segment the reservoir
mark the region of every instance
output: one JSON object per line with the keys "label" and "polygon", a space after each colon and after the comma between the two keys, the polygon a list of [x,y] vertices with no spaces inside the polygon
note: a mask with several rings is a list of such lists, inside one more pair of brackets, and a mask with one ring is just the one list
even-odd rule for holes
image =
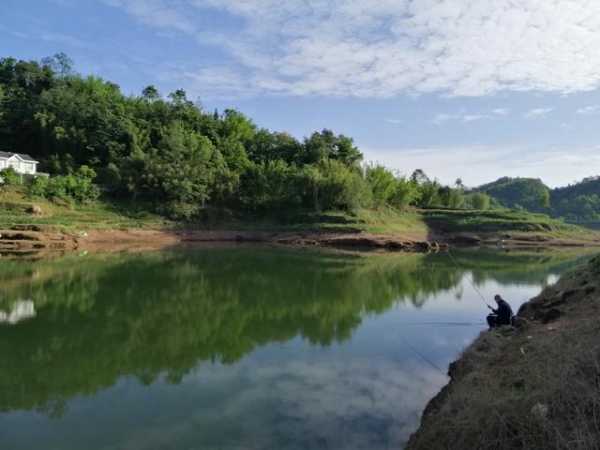
{"label": "reservoir", "polygon": [[130,254],[69,255],[40,261],[0,259],[0,448],[8,450],[42,449],[47,450],[132,450],[401,449],[417,426],[426,403],[447,383],[446,368],[484,328],[488,311],[477,289],[489,303],[497,292],[510,302],[514,309],[582,260],[570,252],[519,252],[468,250],[447,254],[364,254],[282,248],[231,246]]}

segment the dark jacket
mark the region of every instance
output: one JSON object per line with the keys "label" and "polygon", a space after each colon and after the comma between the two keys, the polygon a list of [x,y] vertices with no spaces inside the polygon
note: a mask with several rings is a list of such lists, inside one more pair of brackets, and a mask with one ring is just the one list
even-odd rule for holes
{"label": "dark jacket", "polygon": [[513,314],[511,307],[505,300],[502,299],[497,302],[498,308],[492,310],[497,316],[497,325],[510,325]]}

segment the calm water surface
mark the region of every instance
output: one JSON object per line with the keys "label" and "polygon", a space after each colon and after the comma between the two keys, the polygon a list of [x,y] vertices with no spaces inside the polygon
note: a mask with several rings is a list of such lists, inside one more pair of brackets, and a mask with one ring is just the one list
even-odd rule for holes
{"label": "calm water surface", "polygon": [[448,364],[483,329],[487,309],[470,284],[472,279],[487,298],[501,292],[515,308],[578,261],[568,255],[474,251],[455,253],[456,265],[445,255],[383,255],[363,256],[268,248],[215,248],[132,255],[69,256],[58,260],[33,262],[0,260],[0,450],[216,449],[401,449],[417,425],[426,402],[448,381],[444,373]]}

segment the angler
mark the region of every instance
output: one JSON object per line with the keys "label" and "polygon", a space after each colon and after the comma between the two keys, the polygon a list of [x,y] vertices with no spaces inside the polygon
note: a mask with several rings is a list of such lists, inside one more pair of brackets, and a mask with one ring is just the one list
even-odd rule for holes
{"label": "angler", "polygon": [[490,328],[490,329],[505,325],[512,325],[513,313],[511,306],[499,295],[497,295],[493,298],[496,302],[498,307],[495,309],[488,305],[488,308],[493,312],[487,316],[487,322]]}

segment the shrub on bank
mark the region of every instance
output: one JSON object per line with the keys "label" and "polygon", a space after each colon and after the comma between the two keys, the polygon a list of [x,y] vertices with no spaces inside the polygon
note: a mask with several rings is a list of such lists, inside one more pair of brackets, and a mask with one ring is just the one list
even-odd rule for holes
{"label": "shrub on bank", "polygon": [[80,203],[86,203],[97,199],[100,193],[99,188],[92,182],[96,176],[95,171],[86,166],[81,166],[78,170],[71,174],[62,176],[48,177],[36,177],[29,186],[29,195],[49,199],[71,199]]}
{"label": "shrub on bank", "polygon": [[15,171],[12,167],[0,170],[0,185],[9,186],[16,186],[22,184],[22,176]]}

